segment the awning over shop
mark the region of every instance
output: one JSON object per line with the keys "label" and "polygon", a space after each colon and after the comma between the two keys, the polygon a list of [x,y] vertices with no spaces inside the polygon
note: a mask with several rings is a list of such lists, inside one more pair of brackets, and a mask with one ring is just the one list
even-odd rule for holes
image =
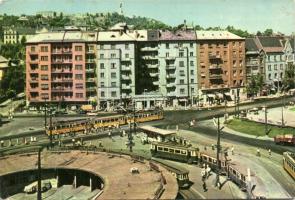
{"label": "awning over shop", "polygon": [[186,102],[188,100],[186,99],[179,99],[180,102]]}
{"label": "awning over shop", "polygon": [[223,99],[223,94],[219,93],[217,93],[215,94],[218,99]]}
{"label": "awning over shop", "polygon": [[229,92],[223,94],[226,96],[231,96]]}
{"label": "awning over shop", "polygon": [[215,95],[213,94],[207,94],[208,98],[215,98]]}

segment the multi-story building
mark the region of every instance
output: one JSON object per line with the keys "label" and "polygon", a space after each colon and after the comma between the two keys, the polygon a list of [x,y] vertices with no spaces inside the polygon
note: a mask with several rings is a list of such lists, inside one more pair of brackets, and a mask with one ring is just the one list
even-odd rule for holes
{"label": "multi-story building", "polygon": [[8,69],[9,67],[8,63],[9,61],[4,57],[0,55],[0,81],[2,80],[4,75]]}
{"label": "multi-story building", "polygon": [[219,103],[225,99],[229,100],[236,96],[241,96],[240,88],[244,88],[245,78],[245,39],[226,31],[196,31],[197,36],[198,54],[198,84],[201,95],[200,99],[201,101],[209,104],[215,102]]}
{"label": "multi-story building", "polygon": [[125,24],[121,24],[121,26],[118,26],[109,31],[103,31],[99,32],[98,36],[97,49],[97,63],[98,101],[101,107],[105,108],[105,107],[109,108],[111,106],[126,103],[135,95],[135,49],[136,35],[134,31],[133,32],[128,30]]}
{"label": "multi-story building", "polygon": [[282,38],[280,37],[256,37],[256,40],[260,50],[261,49],[262,49],[264,53],[264,57],[265,63],[264,61],[265,75],[265,82],[273,92],[277,92],[282,85],[286,64],[285,65],[284,47],[282,43]]}
{"label": "multi-story building", "polygon": [[95,55],[96,47],[97,33],[93,32],[69,31],[66,30],[61,32],[41,33],[27,41],[26,52],[26,97],[28,103],[33,104],[43,103],[45,100],[54,103],[61,103],[78,104],[90,101],[96,96],[95,75],[96,60]]}
{"label": "multi-story building", "polygon": [[28,40],[33,37],[36,33],[36,31],[35,29],[22,27],[23,28],[17,27],[6,27],[4,30],[4,44],[10,44],[21,43],[21,42],[23,39]]}
{"label": "multi-story building", "polygon": [[245,41],[245,46],[246,66],[246,79],[247,83],[250,81],[253,76],[256,76],[261,75],[265,80],[264,65],[264,54],[263,50],[259,48],[257,42],[255,38],[247,38]]}

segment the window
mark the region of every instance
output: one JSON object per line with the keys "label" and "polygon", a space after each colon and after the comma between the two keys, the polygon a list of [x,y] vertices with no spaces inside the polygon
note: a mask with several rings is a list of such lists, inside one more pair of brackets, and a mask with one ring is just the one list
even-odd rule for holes
{"label": "window", "polygon": [[268,74],[268,79],[271,80],[271,74]]}
{"label": "window", "polygon": [[185,93],[185,89],[183,88],[180,89],[180,94],[184,94]]}
{"label": "window", "polygon": [[267,59],[268,57],[268,61],[270,61],[270,56],[268,54]]}
{"label": "window", "polygon": [[125,49],[128,50],[129,48],[129,44],[125,44]]}
{"label": "window", "polygon": [[82,55],[76,55],[75,57],[75,61],[82,61],[83,58]]}
{"label": "window", "polygon": [[75,65],[75,70],[83,70],[83,66],[81,65]]}
{"label": "window", "polygon": [[277,64],[274,65],[274,70],[277,70]]}
{"label": "window", "polygon": [[237,73],[235,69],[233,72],[233,76],[236,77]]}
{"label": "window", "polygon": [[277,73],[275,73],[274,76],[274,78],[277,78]]}
{"label": "window", "polygon": [[103,59],[104,58],[104,54],[100,54],[100,59]]}
{"label": "window", "polygon": [[193,43],[190,43],[190,47],[193,48]]}
{"label": "window", "polygon": [[280,64],[280,70],[283,70],[284,65],[282,64]]}
{"label": "window", "polygon": [[48,46],[41,46],[41,52],[48,52]]}
{"label": "window", "polygon": [[129,58],[129,54],[125,54],[125,58]]}
{"label": "window", "polygon": [[[194,79],[191,79],[191,83],[194,83]],[[192,90],[194,90],[193,87]]]}
{"label": "window", "polygon": [[31,46],[31,52],[35,52],[36,51],[36,47],[35,46]]}
{"label": "window", "polygon": [[41,56],[41,61],[48,61],[48,56]]}
{"label": "window", "polygon": [[116,69],[116,63],[111,63],[111,69]]}
{"label": "window", "polygon": [[116,73],[112,72],[114,73],[111,73],[111,78],[116,78]]}
{"label": "window", "polygon": [[42,74],[41,76],[41,80],[48,80],[48,75],[46,75]]}
{"label": "window", "polygon": [[100,82],[101,87],[105,87],[104,82]]}
{"label": "window", "polygon": [[169,53],[166,53],[166,57],[169,57]]}
{"label": "window", "polygon": [[104,78],[104,73],[100,73],[100,78]]}
{"label": "window", "polygon": [[75,51],[82,51],[82,46],[75,46]]}
{"label": "window", "polygon": [[112,52],[111,57],[112,58],[116,58],[116,54],[113,54]]}
{"label": "window", "polygon": [[190,61],[190,66],[194,66],[194,61]]}
{"label": "window", "polygon": [[179,61],[179,65],[180,67],[184,67],[184,61]]}
{"label": "window", "polygon": [[83,74],[75,74],[75,79],[78,80],[82,80],[83,78]]}
{"label": "window", "polygon": [[184,84],[184,79],[180,79],[180,84]]}
{"label": "window", "polygon": [[104,49],[104,45],[102,43],[100,46],[101,51],[102,50]]}
{"label": "window", "polygon": [[194,56],[193,52],[190,52],[190,56],[193,57]]}
{"label": "window", "polygon": [[76,93],[76,98],[83,98],[83,93]]}
{"label": "window", "polygon": [[194,70],[190,70],[190,74],[193,75],[194,75]]}
{"label": "window", "polygon": [[165,45],[167,50],[168,48],[169,50],[169,43],[167,43]]}
{"label": "window", "polygon": [[116,87],[116,82],[111,82],[111,87]]}
{"label": "window", "polygon": [[268,71],[271,71],[271,65],[268,65]]}
{"label": "window", "polygon": [[48,66],[46,65],[41,65],[41,70],[43,71],[47,71],[48,70]]}
{"label": "window", "polygon": [[179,57],[184,57],[184,52],[182,51],[179,52]]}
{"label": "window", "polygon": [[105,92],[103,90],[101,93],[101,97],[105,97]]}
{"label": "window", "polygon": [[180,70],[179,72],[180,76],[185,76],[184,70]]}
{"label": "window", "polygon": [[111,93],[111,97],[116,97],[117,96],[116,91],[112,91]]}
{"label": "window", "polygon": [[100,69],[104,69],[105,67],[104,68],[104,63],[100,63]]}
{"label": "window", "polygon": [[41,89],[44,90],[48,90],[49,88],[48,84],[41,84]]}
{"label": "window", "polygon": [[280,78],[283,78],[283,73],[281,71],[280,76]]}
{"label": "window", "polygon": [[113,43],[111,46],[112,51],[113,50],[115,49],[115,45]]}
{"label": "window", "polygon": [[83,83],[76,83],[75,86],[76,89],[83,89]]}
{"label": "window", "polygon": [[233,66],[236,67],[236,60],[233,61]]}

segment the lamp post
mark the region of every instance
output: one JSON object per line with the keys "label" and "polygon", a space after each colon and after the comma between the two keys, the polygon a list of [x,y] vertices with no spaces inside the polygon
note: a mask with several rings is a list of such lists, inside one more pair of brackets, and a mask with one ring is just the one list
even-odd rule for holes
{"label": "lamp post", "polygon": [[145,110],[146,104],[146,97],[145,96],[147,89],[144,89],[144,103],[143,106]]}

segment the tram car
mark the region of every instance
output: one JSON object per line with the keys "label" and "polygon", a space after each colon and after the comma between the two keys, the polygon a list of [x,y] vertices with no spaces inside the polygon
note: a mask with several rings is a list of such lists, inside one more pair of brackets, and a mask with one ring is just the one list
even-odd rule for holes
{"label": "tram car", "polygon": [[70,134],[78,132],[84,132],[88,130],[103,128],[119,127],[120,126],[129,124],[134,122],[139,123],[157,120],[163,119],[164,115],[162,110],[154,110],[152,111],[147,111],[135,113],[135,115],[116,115],[104,117],[98,117],[79,119],[58,121],[52,124],[51,131],[49,126],[47,126],[46,133],[48,135]]}
{"label": "tram car", "polygon": [[274,137],[274,142],[277,144],[286,145],[284,144],[289,145],[294,145],[295,147],[295,135],[289,134],[285,135],[278,135]]}
{"label": "tram car", "polygon": [[285,170],[289,173],[291,177],[295,180],[295,153],[288,152],[284,152],[283,155],[283,166]]}
{"label": "tram car", "polygon": [[177,143],[169,142],[153,142],[151,145],[151,153],[153,157],[159,158],[163,158],[167,159],[172,160],[189,163],[198,163],[198,158],[199,150],[200,149],[189,146],[185,146]]}
{"label": "tram car", "polygon": [[190,187],[190,183],[191,183],[189,179],[189,170],[186,169],[180,166],[166,160],[158,158],[152,158],[152,161],[154,161],[158,163],[164,167],[176,178],[179,188],[184,189],[186,189]]}
{"label": "tram car", "polygon": [[[214,171],[218,168],[216,154],[216,152],[212,150],[207,150],[199,153],[199,157],[200,163],[207,165]],[[219,160],[221,169],[221,172],[219,173],[226,174],[227,174],[227,158],[223,155],[225,154],[221,153],[220,156]]]}

